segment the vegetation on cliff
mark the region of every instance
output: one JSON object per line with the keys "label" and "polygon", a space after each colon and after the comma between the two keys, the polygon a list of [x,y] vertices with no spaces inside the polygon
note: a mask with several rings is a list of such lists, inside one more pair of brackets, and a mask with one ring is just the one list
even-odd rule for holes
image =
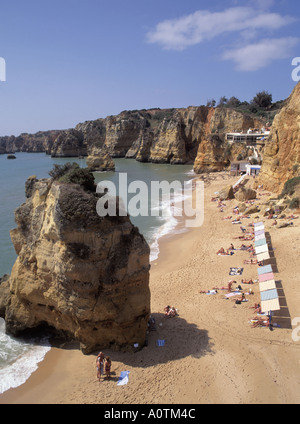
{"label": "vegetation on cliff", "polygon": [[263,118],[272,125],[274,118],[280,111],[285,104],[287,100],[281,100],[273,103],[273,95],[265,91],[258,92],[250,102],[245,101],[241,101],[234,96],[228,99],[224,96],[221,97],[218,104],[214,99],[208,101],[208,105],[213,106],[222,107],[231,108],[244,114],[254,117]]}
{"label": "vegetation on cliff", "polygon": [[61,183],[72,184],[78,184],[84,188],[84,190],[89,191],[95,192],[96,187],[93,174],[89,170],[85,168],[80,168],[79,164],[73,163],[69,163],[63,165],[59,165],[55,164],[53,168],[49,173],[49,174],[53,181],[57,181]]}

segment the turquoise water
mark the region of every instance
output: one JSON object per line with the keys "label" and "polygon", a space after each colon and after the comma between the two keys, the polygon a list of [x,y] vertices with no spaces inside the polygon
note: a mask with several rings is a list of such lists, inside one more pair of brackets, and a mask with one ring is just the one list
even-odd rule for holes
{"label": "turquoise water", "polygon": [[[151,247],[151,261],[155,260],[159,253],[159,238],[171,231],[176,231],[177,220],[173,215],[169,197],[162,198],[159,203],[150,205],[151,181],[164,181],[171,182],[176,180],[182,183],[193,179],[192,165],[172,165],[140,163],[134,160],[126,159],[115,159],[116,172],[95,173],[96,184],[107,180],[114,182],[118,191],[118,183],[120,174],[127,173],[128,185],[133,181],[144,181],[149,189],[144,198],[149,205],[149,212],[147,217],[131,217],[132,222],[137,226]],[[86,166],[85,159],[63,158],[53,158],[42,153],[16,153],[17,160],[7,160],[7,155],[0,155],[0,171],[1,175],[0,196],[0,277],[4,274],[10,274],[13,265],[17,257],[10,238],[10,230],[16,227],[14,219],[14,210],[25,201],[25,182],[29,176],[34,175],[38,178],[49,178],[48,172],[52,169],[54,164],[63,164],[69,162],[76,162],[82,167]],[[50,347],[45,340],[27,341],[15,339],[5,334],[5,323],[0,318],[0,394],[11,388],[23,384],[36,369],[39,362],[43,360]],[[155,209],[159,208],[161,216],[151,216],[151,207]],[[129,199],[136,196],[132,194]]]}

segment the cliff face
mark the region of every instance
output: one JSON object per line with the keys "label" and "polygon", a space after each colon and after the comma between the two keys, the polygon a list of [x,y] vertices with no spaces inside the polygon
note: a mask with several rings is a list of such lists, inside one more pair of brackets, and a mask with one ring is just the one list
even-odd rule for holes
{"label": "cliff face", "polygon": [[51,180],[37,180],[32,177],[26,186],[27,201],[16,210],[15,215],[17,228],[11,231],[11,237],[18,257],[13,267],[6,292],[0,291],[0,311],[5,311],[6,328],[9,333],[17,336],[26,330],[46,326],[63,333],[80,342],[83,353],[88,353],[99,347],[117,349],[132,346],[135,342],[144,345],[150,309],[149,274],[149,247],[137,228],[132,225],[128,217],[99,217],[96,212],[97,199],[93,193],[86,191],[79,185],[58,183]]}
{"label": "cliff face", "polygon": [[277,193],[281,192],[286,181],[299,175],[300,153],[300,83],[297,84],[288,100],[286,106],[282,109],[280,113],[275,116],[270,135],[264,149],[263,162],[261,172],[257,181],[257,185],[263,184],[265,189],[270,190]]}
{"label": "cliff face", "polygon": [[100,171],[115,171],[115,164],[113,160],[107,151],[104,147],[100,148],[94,147],[94,148],[89,156],[87,157],[86,162],[88,168],[91,172]]}
{"label": "cliff face", "polygon": [[[42,138],[37,144],[37,135],[32,136],[32,141],[27,134],[28,141],[23,146],[20,140],[11,151],[33,151],[33,147],[39,151],[45,151],[54,157],[95,156],[95,152],[105,151],[112,157],[122,157],[133,158],[139,161],[160,163],[183,164],[195,164],[195,172],[201,172],[211,169],[222,169],[231,157],[227,155],[227,145],[224,141],[224,133],[235,130],[246,130],[250,127],[261,127],[265,122],[254,120],[244,114],[228,108],[212,108],[202,106],[179,109],[155,109],[135,111],[124,111],[118,115],[78,124],[74,129],[57,132],[44,133]],[[7,147],[13,144],[2,138],[0,142],[0,152],[7,152]],[[218,135],[220,143],[216,143],[217,138],[212,138],[211,135]]]}
{"label": "cliff face", "polygon": [[85,142],[84,143],[84,138],[81,132],[76,130],[70,130],[66,131],[61,131],[52,144],[49,150],[52,157],[72,157],[87,156],[87,146]]}
{"label": "cliff face", "polygon": [[0,154],[3,154],[15,152],[45,152],[50,153],[53,144],[55,140],[62,131],[56,130],[51,131],[41,131],[35,134],[30,134],[24,133],[17,137],[13,136],[0,137]]}
{"label": "cliff face", "polygon": [[252,118],[232,109],[222,108],[216,108],[209,111],[204,128],[204,132],[201,138],[196,158],[194,164],[194,171],[198,174],[209,172],[221,171],[230,164],[230,161],[236,160],[239,155],[247,158],[248,150],[242,143],[238,143],[230,145],[225,141],[225,133],[238,131],[236,132],[246,131],[250,128],[260,128],[264,125],[264,121]]}

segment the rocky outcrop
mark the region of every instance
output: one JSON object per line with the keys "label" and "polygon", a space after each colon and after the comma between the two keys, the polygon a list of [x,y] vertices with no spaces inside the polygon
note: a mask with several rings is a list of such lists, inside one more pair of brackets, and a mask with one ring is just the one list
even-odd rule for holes
{"label": "rocky outcrop", "polygon": [[84,142],[84,138],[81,132],[76,130],[70,130],[66,131],[62,131],[55,140],[51,148],[51,157],[72,157],[87,156],[87,146]]}
{"label": "rocky outcrop", "polygon": [[250,188],[243,187],[239,189],[235,195],[235,197],[238,201],[243,202],[245,202],[251,200],[255,200],[257,197],[257,192],[254,190]]}
{"label": "rocky outcrop", "polygon": [[263,185],[265,189],[272,191],[279,194],[283,188],[286,181],[298,176],[300,171],[300,83],[298,83],[280,113],[275,116],[270,135],[263,152],[263,162],[261,171],[255,186]]}
{"label": "rocky outcrop", "polygon": [[198,174],[209,172],[215,172],[224,170],[230,163],[230,149],[228,144],[217,135],[209,135],[211,136],[206,136],[204,140],[200,143],[198,151],[197,156],[194,163],[194,172]]}
{"label": "rocky outcrop", "polygon": [[221,200],[230,200],[235,198],[233,187],[232,184],[221,189],[218,193],[218,198]]}
{"label": "rocky outcrop", "polygon": [[240,156],[244,158],[248,157],[249,151],[246,145],[242,143],[230,144],[224,139],[227,132],[242,132],[254,127],[260,128],[264,125],[264,121],[257,120],[233,109],[220,107],[215,109],[211,108],[207,116],[206,124],[204,127],[204,132],[201,137],[197,154],[194,164],[194,171],[198,174],[210,172],[222,171]]}
{"label": "rocky outcrop", "polygon": [[115,164],[113,160],[105,148],[96,148],[98,147],[94,148],[90,156],[87,157],[86,162],[88,168],[91,172],[100,171],[115,171]]}
{"label": "rocky outcrop", "polygon": [[27,185],[27,201],[15,211],[17,228],[11,231],[11,237],[18,257],[13,267],[9,280],[0,286],[0,311],[5,318],[7,332],[16,336],[21,335],[24,331],[44,327],[54,329],[56,333],[63,334],[80,342],[84,354],[99,348],[123,349],[132,347],[135,342],[144,345],[150,309],[149,274],[149,248],[144,238],[132,224],[128,216],[122,217],[100,217],[96,212],[98,197],[78,184],[67,184],[51,180],[37,180],[33,175]]}

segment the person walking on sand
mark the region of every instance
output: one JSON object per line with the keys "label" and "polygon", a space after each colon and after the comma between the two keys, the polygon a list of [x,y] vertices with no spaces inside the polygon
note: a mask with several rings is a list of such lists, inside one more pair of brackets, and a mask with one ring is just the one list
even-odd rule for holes
{"label": "person walking on sand", "polygon": [[109,380],[110,377],[111,371],[111,361],[109,357],[107,355],[105,363],[105,372],[106,376]]}
{"label": "person walking on sand", "polygon": [[104,354],[101,352],[100,352],[97,357],[96,362],[97,373],[97,377],[100,383],[101,377],[101,375],[104,375]]}

